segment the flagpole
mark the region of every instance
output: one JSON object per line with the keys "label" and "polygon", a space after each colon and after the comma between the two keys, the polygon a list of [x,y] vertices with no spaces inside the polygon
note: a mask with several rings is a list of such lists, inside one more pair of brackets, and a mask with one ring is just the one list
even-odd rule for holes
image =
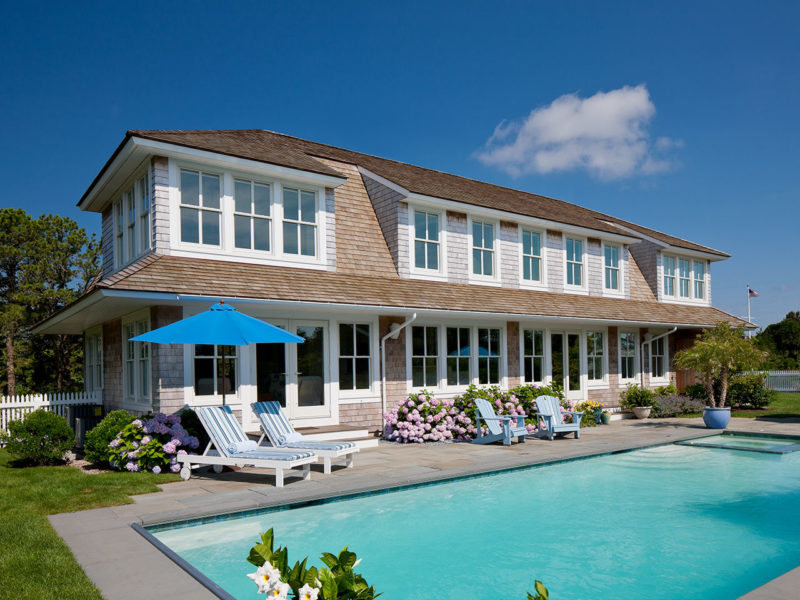
{"label": "flagpole", "polygon": [[[747,299],[747,307],[748,323],[752,322],[751,319],[750,295],[750,287],[748,282],[746,291]],[[750,333],[748,330],[748,337],[750,337]]]}

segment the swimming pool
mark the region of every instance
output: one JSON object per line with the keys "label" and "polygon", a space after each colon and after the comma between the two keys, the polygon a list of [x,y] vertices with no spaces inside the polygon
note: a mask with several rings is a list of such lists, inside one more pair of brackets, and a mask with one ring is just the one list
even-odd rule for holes
{"label": "swimming pool", "polygon": [[238,599],[262,598],[245,574],[254,570],[245,557],[261,532],[274,527],[277,544],[288,546],[291,563],[308,555],[314,565],[322,551],[338,552],[346,544],[363,559],[358,569],[388,600],[414,598],[445,599],[523,599],[536,578],[544,581],[554,599],[733,599],[800,564],[800,520],[793,518],[800,503],[800,454],[771,454],[671,445],[368,496],[175,529],[151,528],[159,540]]}
{"label": "swimming pool", "polygon": [[753,433],[743,434],[725,431],[721,434],[677,442],[677,444],[701,447],[718,448],[783,454],[800,450],[800,439],[794,436]]}

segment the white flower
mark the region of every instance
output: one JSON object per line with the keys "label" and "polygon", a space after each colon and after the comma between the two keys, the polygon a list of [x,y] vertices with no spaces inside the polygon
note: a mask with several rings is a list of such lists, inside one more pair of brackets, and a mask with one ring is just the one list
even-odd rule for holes
{"label": "white flower", "polygon": [[353,567],[355,567],[359,565],[361,563],[362,559],[360,558],[354,562]]}
{"label": "white flower", "polygon": [[275,586],[267,593],[267,598],[273,598],[277,600],[288,600],[288,595],[291,590],[289,584],[277,582]]}
{"label": "white flower", "polygon": [[320,589],[316,588],[312,588],[310,585],[306,584],[298,590],[298,600],[317,600]]}
{"label": "white flower", "polygon": [[247,577],[252,579],[258,587],[259,593],[270,593],[276,586],[280,584],[280,572],[272,566],[269,562],[265,562],[255,573],[248,574]]}

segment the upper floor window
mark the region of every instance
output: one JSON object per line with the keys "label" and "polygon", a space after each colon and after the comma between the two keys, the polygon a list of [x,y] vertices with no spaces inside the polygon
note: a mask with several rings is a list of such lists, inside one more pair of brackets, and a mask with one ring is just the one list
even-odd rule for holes
{"label": "upper floor window", "polygon": [[136,253],[136,225],[137,221],[136,208],[136,199],[133,188],[123,195],[125,208],[125,213],[126,229],[125,236],[127,240],[127,244],[126,255],[129,261]]}
{"label": "upper floor window", "polygon": [[604,336],[603,332],[591,331],[587,331],[587,369],[589,381],[599,381],[604,380],[605,376],[604,367]]}
{"label": "upper floor window", "polygon": [[180,173],[180,214],[181,242],[215,246],[220,246],[221,196],[220,175],[182,169]]}
{"label": "upper floor window", "polygon": [[664,296],[675,296],[675,258],[670,256],[663,256]]}
{"label": "upper floor window", "polygon": [[236,376],[238,359],[236,346],[206,345],[194,345],[194,392],[196,396],[203,396],[222,395],[223,385],[226,394],[233,393],[237,390]]}
{"label": "upper floor window", "polygon": [[544,332],[541,330],[523,330],[523,347],[524,381],[527,383],[542,383],[544,380]]}
{"label": "upper floor window", "polygon": [[370,324],[351,324],[339,324],[339,390],[365,390],[371,388],[370,349]]}
{"label": "upper floor window", "polygon": [[583,286],[583,241],[567,237],[566,242],[566,265],[567,285],[579,287]]}
{"label": "upper floor window", "polygon": [[500,337],[500,329],[478,328],[478,343],[477,347],[478,351],[478,379],[479,384],[500,384],[500,360],[501,356]]}
{"label": "upper floor window", "polygon": [[315,192],[284,187],[283,192],[283,253],[288,254],[311,256],[316,256],[316,196]]}
{"label": "upper floor window", "polygon": [[411,370],[412,386],[417,388],[438,386],[438,328],[434,326],[412,326],[411,343],[412,348],[411,357]]}
{"label": "upper floor window", "polygon": [[440,214],[414,210],[414,268],[434,271],[439,271],[440,241]]}
{"label": "upper floor window", "polygon": [[690,260],[681,258],[678,261],[678,268],[679,290],[680,296],[686,298],[690,298]]}
{"label": "upper floor window", "polygon": [[651,377],[655,379],[663,379],[666,375],[666,347],[665,338],[663,337],[655,340],[650,344],[651,356]]}
{"label": "upper floor window", "polygon": [[139,179],[136,186],[137,192],[137,201],[139,216],[139,245],[140,253],[150,248],[151,244],[150,216],[151,204],[149,183],[147,173]]}
{"label": "upper floor window", "polygon": [[615,245],[604,245],[604,255],[605,289],[609,290],[620,291],[620,247]]}
{"label": "upper floor window", "polygon": [[494,227],[491,223],[487,223],[479,221],[472,221],[472,258],[473,266],[472,270],[474,275],[489,277],[494,277]]}
{"label": "upper floor window", "polygon": [[114,227],[114,255],[117,268],[121,267],[125,264],[124,255],[124,236],[123,213],[123,204],[121,200],[114,203],[113,211]]}
{"label": "upper floor window", "polygon": [[705,264],[700,261],[694,261],[693,265],[694,267],[694,297],[697,299],[703,299],[705,296]]}
{"label": "upper floor window", "polygon": [[620,366],[620,378],[623,380],[633,380],[635,376],[636,360],[635,362],[636,352],[636,334],[632,332],[622,332],[620,335],[619,344]]}
{"label": "upper floor window", "polygon": [[270,186],[250,181],[236,179],[234,183],[234,244],[237,249],[249,249],[269,252],[271,248],[271,208],[270,203],[271,193]]}
{"label": "upper floor window", "polygon": [[542,264],[541,241],[541,233],[523,230],[522,235],[522,248],[523,280],[538,282],[542,281]]}
{"label": "upper floor window", "polygon": [[150,199],[149,178],[146,171],[142,176],[138,177],[121,195],[113,206],[114,255],[117,268],[121,268],[151,248],[150,229]]}
{"label": "upper floor window", "polygon": [[446,349],[447,353],[446,360],[447,382],[447,386],[464,386],[469,384],[471,379],[470,368],[471,351],[470,336],[470,328],[448,327],[446,330]]}

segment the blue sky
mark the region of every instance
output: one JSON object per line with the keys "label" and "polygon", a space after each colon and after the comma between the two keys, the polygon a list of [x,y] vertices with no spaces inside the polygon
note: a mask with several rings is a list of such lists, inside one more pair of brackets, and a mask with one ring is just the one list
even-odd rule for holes
{"label": "blue sky", "polygon": [[502,184],[578,203],[729,252],[734,258],[712,266],[714,305],[744,315],[747,282],[761,294],[752,303],[753,319],[762,326],[781,319],[787,311],[800,309],[798,253],[800,134],[800,4],[789,2],[678,2],[404,3],[350,2],[260,3],[4,3],[0,10],[6,29],[0,43],[3,84],[0,88],[0,164],[6,189],[1,206],[21,206],[33,213],[55,212],[73,217],[89,230],[99,231],[99,215],[80,213],[74,204],[126,132],[134,128],[265,128]]}

